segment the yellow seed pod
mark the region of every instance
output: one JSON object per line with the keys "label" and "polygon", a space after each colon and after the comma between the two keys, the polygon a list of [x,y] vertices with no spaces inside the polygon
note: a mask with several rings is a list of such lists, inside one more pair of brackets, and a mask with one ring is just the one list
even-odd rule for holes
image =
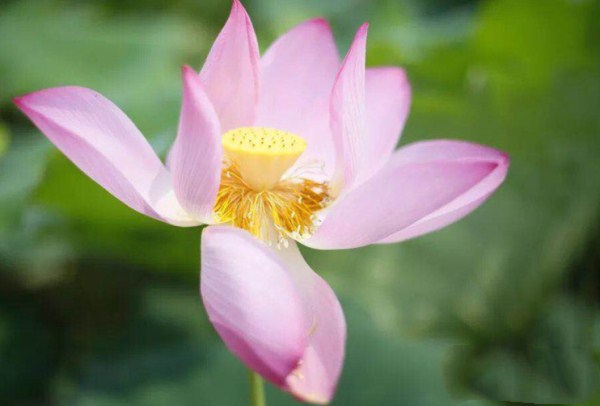
{"label": "yellow seed pod", "polygon": [[296,161],[306,148],[307,144],[304,139],[291,133],[275,129],[259,127],[244,127],[228,131],[222,138],[222,144],[226,155],[237,167],[244,181],[252,188],[256,190],[268,190],[277,185],[283,175]]}

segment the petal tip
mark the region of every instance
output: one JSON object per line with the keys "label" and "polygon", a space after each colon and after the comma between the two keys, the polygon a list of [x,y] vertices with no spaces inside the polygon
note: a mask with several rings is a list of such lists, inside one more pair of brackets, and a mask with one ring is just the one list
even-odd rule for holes
{"label": "petal tip", "polygon": [[190,73],[190,71],[195,73],[195,71],[188,65],[184,65],[181,67],[181,71],[183,75],[186,75]]}
{"label": "petal tip", "polygon": [[499,151],[500,153],[501,158],[499,164],[499,166],[504,166],[508,168],[508,167],[510,164],[510,155],[507,153],[503,151]]}
{"label": "petal tip", "polygon": [[184,83],[184,86],[186,83],[189,87],[190,82],[194,82],[195,81],[199,86],[201,85],[200,78],[197,72],[192,68],[188,65],[183,65],[181,69],[181,72]]}
{"label": "petal tip", "polygon": [[240,24],[245,24],[251,20],[244,6],[240,0],[233,0],[231,10],[226,24],[234,22]]}
{"label": "petal tip", "polygon": [[289,385],[288,392],[297,400],[302,402],[320,405],[326,405],[330,404],[333,398],[335,391],[335,386],[331,391],[327,391],[324,393],[306,392],[301,389],[293,385]]}
{"label": "petal tip", "polygon": [[28,116],[35,111],[35,99],[36,94],[43,92],[43,91],[39,91],[28,93],[23,95],[12,97],[12,101],[17,108],[26,115]]}
{"label": "petal tip", "polygon": [[20,109],[23,107],[25,95],[21,96],[16,96],[12,98],[12,102]]}
{"label": "petal tip", "polygon": [[488,161],[494,164],[494,170],[498,169],[502,170],[506,172],[510,164],[510,156],[507,152],[497,149],[481,145],[481,147],[487,149],[488,159],[483,159]]}
{"label": "petal tip", "polygon": [[52,89],[47,89],[43,90],[40,90],[13,97],[12,101],[18,108],[22,110],[28,107],[26,106],[30,103],[28,102],[37,95],[46,92]]}
{"label": "petal tip", "polygon": [[246,9],[245,8],[241,2],[240,0],[234,0],[232,1],[232,5],[231,14],[232,16],[239,13],[243,15],[247,15]]}
{"label": "petal tip", "polygon": [[368,34],[369,24],[368,22],[364,22],[359,28],[356,35],[358,37],[363,37],[367,35]]}
{"label": "petal tip", "polygon": [[313,394],[302,394],[292,393],[292,395],[296,397],[300,401],[318,405],[326,405],[330,404],[331,400],[332,399]]}
{"label": "petal tip", "polygon": [[67,92],[74,92],[87,93],[95,98],[102,97],[98,92],[88,88],[80,86],[74,86],[53,87],[39,90],[13,97],[12,101],[20,108],[29,107],[37,101],[41,101],[46,100],[47,97],[61,97]]}
{"label": "petal tip", "polygon": [[309,20],[305,23],[308,25],[313,25],[328,31],[331,31],[331,27],[329,23],[325,18],[321,17],[317,17]]}
{"label": "petal tip", "polygon": [[510,164],[510,155],[507,153],[503,151],[498,151],[499,155],[499,157],[496,163],[496,165],[495,170],[496,170],[502,173],[502,179],[504,180],[508,172],[508,171]]}
{"label": "petal tip", "polygon": [[347,55],[346,56],[346,60],[351,54],[360,53],[366,54],[366,48],[367,38],[369,23],[363,23],[359,28],[356,33],[353,40]]}

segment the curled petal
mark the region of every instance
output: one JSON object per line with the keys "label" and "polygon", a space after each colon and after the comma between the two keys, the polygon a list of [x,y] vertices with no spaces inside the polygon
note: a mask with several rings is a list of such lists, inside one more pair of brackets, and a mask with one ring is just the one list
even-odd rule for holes
{"label": "curled petal", "polygon": [[170,175],[144,137],[131,121],[120,109],[107,99],[93,90],[79,87],[62,87],[39,91],[14,99],[15,103],[54,144],[79,168],[112,194],[133,209],[156,219],[180,226],[192,226],[200,223],[190,217],[179,204],[173,192]]}
{"label": "curled petal", "polygon": [[229,349],[249,367],[280,388],[289,392],[300,400],[318,403],[327,403],[333,396],[343,362],[346,330],[342,310],[333,292],[326,282],[313,272],[304,261],[295,244],[281,251],[275,251],[243,230],[222,226],[211,226],[204,231],[202,242],[201,294],[210,319]]}
{"label": "curled petal", "polygon": [[212,210],[219,187],[222,159],[221,131],[218,118],[210,101],[203,90],[202,85],[197,74],[190,67],[183,67],[183,99],[177,138],[171,151],[169,158],[170,167],[173,178],[173,187],[178,200],[185,209],[195,217],[206,223],[210,223]]}
{"label": "curled petal", "polygon": [[287,390],[300,400],[320,404],[326,404],[333,398],[341,372],[345,355],[346,325],[343,311],[335,294],[327,282],[314,272],[304,260],[295,242],[290,247],[279,252],[292,276],[303,299],[306,316],[310,322],[309,335],[309,343],[297,368],[287,379]]}
{"label": "curled petal", "polygon": [[327,212],[323,221],[314,234],[304,242],[308,246],[324,249],[342,249],[359,247],[380,241],[393,234],[397,233],[438,210],[472,188],[492,173],[501,164],[497,161],[479,160],[408,162],[402,160],[392,159],[385,167],[369,180],[340,198]]}
{"label": "curled petal", "polygon": [[334,159],[333,147],[330,133],[328,104],[331,91],[340,63],[336,46],[331,29],[324,19],[313,19],[300,24],[279,38],[267,51],[260,61],[260,81],[261,85],[256,125],[282,129],[300,135],[307,141],[308,147],[300,159],[299,166],[304,162],[315,160],[325,163],[329,171],[333,171]]}
{"label": "curled petal", "polygon": [[220,119],[221,128],[223,132],[234,128],[253,125],[255,117],[255,109],[258,93],[258,73],[259,51],[255,33],[250,19],[245,9],[238,0],[234,0],[232,9],[228,20],[213,45],[200,74],[200,78],[211,101]]}
{"label": "curled petal", "polygon": [[202,298],[211,322],[230,350],[250,368],[274,384],[280,386],[285,385],[285,379],[297,366],[308,343],[307,331],[309,326],[305,317],[302,300],[285,266],[272,249],[257,240],[244,230],[223,226],[211,226],[203,231],[201,251],[202,264],[200,285]]}
{"label": "curled petal", "polygon": [[444,140],[440,141],[430,141],[415,143],[403,148],[398,151],[393,159],[402,162],[464,161],[468,160],[486,162],[497,162],[496,168],[470,189],[439,209],[402,230],[387,237],[379,242],[386,243],[399,242],[431,232],[444,227],[462,218],[477,208],[501,185],[505,178],[509,167],[509,158],[505,153],[491,148],[466,142]]}

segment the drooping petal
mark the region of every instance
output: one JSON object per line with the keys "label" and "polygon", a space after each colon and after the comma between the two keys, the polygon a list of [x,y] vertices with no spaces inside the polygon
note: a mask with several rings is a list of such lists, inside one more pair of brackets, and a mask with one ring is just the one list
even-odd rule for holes
{"label": "drooping petal", "polygon": [[210,226],[203,231],[201,253],[202,262],[201,279],[201,295],[210,319],[215,328],[230,350],[249,367],[277,386],[285,386],[286,377],[295,370],[308,344],[308,323],[305,317],[303,303],[294,281],[281,260],[271,248],[255,239],[248,233],[240,229],[224,226]]}
{"label": "drooping petal", "polygon": [[341,197],[327,212],[323,221],[314,234],[303,243],[309,246],[322,249],[342,249],[358,247],[374,243],[402,230],[446,205],[476,185],[493,172],[499,165],[498,161],[475,160],[453,161],[409,162],[392,159],[383,169],[365,183]]}
{"label": "drooping petal", "polygon": [[282,129],[301,136],[307,141],[308,147],[300,159],[299,166],[314,159],[324,163],[329,171],[333,171],[334,159],[333,146],[330,133],[328,104],[332,88],[340,63],[336,46],[331,29],[324,19],[314,19],[305,22],[294,28],[278,39],[267,51],[260,61],[260,93],[256,125]]}
{"label": "drooping petal", "polygon": [[446,161],[457,162],[464,161],[497,162],[497,167],[478,183],[446,205],[402,230],[380,241],[386,243],[398,242],[419,236],[444,227],[462,218],[480,206],[500,185],[505,179],[509,164],[509,158],[505,153],[485,146],[465,142],[447,140],[429,141],[412,144],[399,150],[393,160],[406,163],[413,162],[425,162]]}
{"label": "drooping petal", "polygon": [[180,206],[174,195],[169,174],[144,137],[131,121],[120,109],[107,99],[93,90],[79,87],[62,87],[39,91],[14,99],[15,103],[52,142],[72,161],[84,172],[112,194],[133,209],[156,219],[181,226],[197,225],[199,222],[191,218]]}
{"label": "drooping petal", "polygon": [[212,210],[215,202],[220,182],[222,158],[221,132],[218,118],[210,101],[204,91],[198,75],[190,67],[184,67],[182,71],[183,77],[183,97],[178,134],[169,157],[170,167],[173,179],[173,187],[178,200],[186,211],[206,223],[210,223]]}
{"label": "drooping petal", "polygon": [[307,265],[294,242],[289,248],[278,251],[293,278],[304,301],[305,311],[311,323],[309,331],[309,344],[305,351],[299,366],[287,379],[287,388],[294,396],[303,401],[321,404],[326,404],[333,398],[341,372],[345,355],[346,325],[344,315],[338,299],[329,285]]}
{"label": "drooping petal", "polygon": [[402,69],[393,67],[381,67],[366,69],[366,139],[363,145],[364,149],[360,152],[365,163],[367,173],[373,174],[387,163],[397,144],[409,112],[411,97],[411,90],[405,73]]}
{"label": "drooping petal", "polygon": [[336,157],[336,172],[334,181],[335,187],[343,187],[346,191],[367,179],[371,175],[367,171],[368,167],[363,153],[366,140],[365,123],[365,59],[368,25],[364,24],[358,31],[350,48],[343,62],[335,82],[331,98],[330,111],[331,128]]}
{"label": "drooping petal", "polygon": [[256,103],[258,94],[259,72],[258,64],[259,60],[259,51],[255,33],[250,19],[245,9],[238,0],[233,0],[232,10],[228,20],[214,43],[210,52],[200,73],[200,78],[211,101],[220,119],[221,129],[224,132],[237,127],[251,126],[255,118]]}
{"label": "drooping petal", "polygon": [[210,320],[230,350],[249,367],[280,388],[291,393],[300,400],[318,403],[327,403],[333,396],[343,363],[346,331],[343,313],[335,295],[325,281],[312,271],[304,261],[295,244],[286,249],[275,250],[260,242],[243,230],[221,226],[211,226],[204,231],[202,242],[201,292]]}

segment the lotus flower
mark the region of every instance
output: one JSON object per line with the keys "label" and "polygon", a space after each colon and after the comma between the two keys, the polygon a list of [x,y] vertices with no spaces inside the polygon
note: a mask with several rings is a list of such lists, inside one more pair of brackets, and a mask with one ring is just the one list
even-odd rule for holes
{"label": "lotus flower", "polygon": [[367,25],[361,26],[344,60],[340,61],[328,22],[321,19],[308,20],[282,36],[260,57],[253,26],[241,3],[234,0],[230,17],[215,42],[199,75],[189,67],[183,67],[183,100],[177,136],[164,166],[138,129],[117,106],[95,91],[79,87],[62,87],[39,91],[15,99],[15,103],[35,124],[79,168],[125,204],[143,214],[177,226],[210,225],[203,230],[201,248],[201,295],[212,324],[227,346],[247,367],[302,401],[326,403],[332,400],[344,360],[346,329],[343,311],[331,287],[304,262],[295,242],[317,249],[346,249],[381,243],[393,243],[416,237],[453,223],[478,207],[503,182],[509,164],[506,154],[481,145],[449,140],[420,142],[395,150],[409,110],[411,91],[404,71],[396,67],[365,68]]}

